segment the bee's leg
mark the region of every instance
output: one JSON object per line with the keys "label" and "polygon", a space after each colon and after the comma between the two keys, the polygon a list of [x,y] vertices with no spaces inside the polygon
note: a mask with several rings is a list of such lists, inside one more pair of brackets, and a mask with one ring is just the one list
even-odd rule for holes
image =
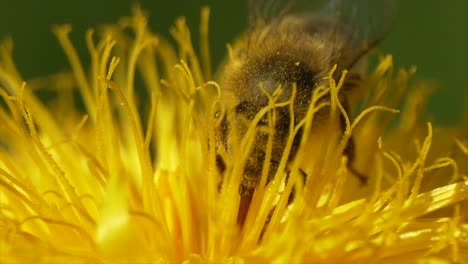
{"label": "bee's leg", "polygon": [[221,156],[222,155],[217,154],[216,157],[216,165],[218,172],[221,177],[221,178],[218,184],[218,190],[220,193],[222,185],[223,181],[223,176],[226,169],[226,165],[225,162]]}
{"label": "bee's leg", "polygon": [[[279,162],[275,160],[271,160],[270,163],[270,165],[273,170],[270,170],[270,174],[268,179],[267,180],[267,184],[271,181],[275,174],[279,166]],[[295,190],[296,186],[294,185],[288,198],[288,205],[291,204],[294,199],[295,194]],[[307,176],[303,170],[301,168],[299,171],[303,177],[303,181],[305,182],[305,177]],[[291,172],[287,171],[286,172],[285,184],[287,184],[289,179],[289,175],[290,173]]]}
{"label": "bee's leg", "polygon": [[242,228],[246,219],[252,200],[253,196],[253,194],[247,193],[249,194],[241,195],[241,199],[239,205],[238,213],[237,218],[237,224]]}
{"label": "bee's leg", "polygon": [[275,208],[276,210],[276,205],[269,213],[266,220],[259,237],[259,244],[262,241],[264,233],[266,230],[270,222],[274,212]]}
{"label": "bee's leg", "polygon": [[238,210],[237,221],[238,225],[242,228],[248,214],[253,197],[255,191],[258,186],[260,180],[259,179],[261,172],[262,166],[259,166],[256,159],[248,159],[238,190],[240,197],[240,201]]}
{"label": "bee's leg", "polygon": [[[296,192],[296,186],[295,184],[292,188],[291,192],[288,198],[288,205],[292,203],[294,200]],[[299,168],[299,172],[301,175],[303,186],[305,185],[307,179],[307,175],[303,169]],[[287,184],[287,179],[286,182]],[[289,173],[288,174],[289,176]],[[288,180],[288,177],[287,178]]]}
{"label": "bee's leg", "polygon": [[[264,226],[262,230],[259,238],[259,242],[261,242],[264,233],[271,220],[271,218],[273,215],[274,211],[276,208],[276,206],[274,206],[272,210],[269,213],[265,222]],[[288,197],[288,203],[286,204],[290,205],[294,200],[296,191],[296,186],[295,184],[292,188],[290,195]],[[301,169],[299,169],[300,174],[301,173],[303,184],[305,184],[307,178],[307,174]],[[286,184],[289,177],[289,171],[286,178]]]}

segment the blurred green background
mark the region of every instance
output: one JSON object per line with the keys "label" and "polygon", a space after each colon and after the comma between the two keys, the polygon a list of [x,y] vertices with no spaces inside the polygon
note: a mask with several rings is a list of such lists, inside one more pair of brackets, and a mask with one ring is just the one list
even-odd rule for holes
{"label": "blurred green background", "polygon": [[[468,94],[468,1],[464,0],[441,1],[437,0],[398,0],[397,22],[393,31],[379,48],[383,51],[393,53],[396,66],[408,67],[412,65],[417,66],[418,71],[415,79],[424,79],[436,81],[438,88],[429,103],[430,115],[440,124],[450,125],[461,119],[465,101]],[[130,0],[114,1],[104,0],[99,1],[88,0],[74,1],[52,0],[41,1],[25,0],[10,1],[2,0],[0,4],[0,37],[12,36],[14,43],[14,57],[18,67],[26,79],[59,71],[68,68],[67,60],[50,29],[53,24],[71,23],[74,29],[71,36],[83,59],[87,56],[84,40],[84,33],[87,28],[104,23],[111,23],[117,21],[119,17],[130,14],[131,6],[137,2]],[[150,26],[153,31],[168,34],[168,29],[178,16],[186,16],[194,34],[198,34],[199,11],[201,6],[210,5],[212,12],[210,37],[214,66],[220,61],[226,49],[226,43],[231,40],[247,26],[247,1],[172,1],[142,0],[138,2],[150,14]]]}

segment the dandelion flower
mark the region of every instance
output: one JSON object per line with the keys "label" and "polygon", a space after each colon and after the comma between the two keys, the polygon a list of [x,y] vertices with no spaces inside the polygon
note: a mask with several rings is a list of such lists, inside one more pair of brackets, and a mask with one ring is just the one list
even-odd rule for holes
{"label": "dandelion flower", "polygon": [[[233,156],[220,186],[220,173],[216,164],[215,132],[219,122],[218,115],[220,86],[212,81],[207,37],[208,9],[202,11],[201,60],[194,50],[189,29],[181,17],[170,30],[177,43],[176,48],[148,29],[146,17],[137,7],[132,16],[121,19],[119,23],[88,31],[85,38],[91,62],[88,69],[84,68],[69,37],[71,26],[55,26],[54,31],[69,61],[72,71],[25,82],[13,63],[11,41],[2,41],[0,52],[0,89],[3,105],[0,109],[0,258],[2,263],[200,263],[204,262],[255,263],[265,262],[284,263],[413,263],[418,261],[432,263],[466,262],[468,258],[468,143],[466,123],[454,129],[439,128],[422,120],[421,113],[428,94],[427,84],[408,86],[413,70],[394,70],[391,56],[383,56],[379,64],[365,79],[355,96],[351,111],[357,116],[352,122],[348,120],[345,135],[338,143],[325,145],[322,152],[308,155],[310,180],[301,188],[297,188],[292,204],[287,201],[299,172],[293,165],[287,184],[277,179],[256,190],[243,225],[237,223],[241,198],[238,192],[244,160],[241,153]],[[342,150],[352,134],[356,147],[356,168],[368,175],[368,183],[363,185],[348,171]],[[339,79],[330,78],[326,90],[336,95],[346,75]],[[39,99],[35,90],[52,89],[55,97],[45,102]],[[284,167],[277,177],[285,177]],[[367,97],[365,106],[357,104]]]}

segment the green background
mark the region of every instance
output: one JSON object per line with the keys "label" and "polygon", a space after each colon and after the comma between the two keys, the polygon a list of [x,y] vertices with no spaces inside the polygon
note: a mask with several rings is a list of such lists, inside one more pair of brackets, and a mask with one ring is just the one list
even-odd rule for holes
{"label": "green background", "polygon": [[[415,64],[418,70],[416,78],[436,81],[438,88],[430,100],[430,115],[440,124],[452,124],[462,118],[465,100],[468,95],[468,1],[464,0],[443,1],[439,0],[399,0],[398,5],[397,22],[395,28],[380,47],[383,51],[393,53],[396,66],[408,67]],[[83,59],[86,55],[84,33],[87,28],[98,24],[115,22],[119,17],[130,14],[130,10],[135,1],[110,1],[88,0],[74,1],[52,0],[44,1],[22,0],[12,1],[0,0],[0,37],[12,36],[14,43],[14,55],[18,68],[26,79],[68,68],[67,60],[50,30],[52,24],[72,23],[73,27],[72,40],[76,43]],[[209,5],[212,9],[210,38],[214,65],[219,62],[225,52],[225,45],[247,26],[247,1],[157,1],[141,0],[140,4],[150,15],[150,26],[153,31],[167,34],[168,29],[177,17],[182,15],[186,16],[194,34],[198,33],[199,12],[202,5]]]}

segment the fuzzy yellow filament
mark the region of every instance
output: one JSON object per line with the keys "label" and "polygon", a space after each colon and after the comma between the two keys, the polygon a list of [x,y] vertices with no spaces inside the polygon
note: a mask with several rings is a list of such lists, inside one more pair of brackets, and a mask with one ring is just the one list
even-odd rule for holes
{"label": "fuzzy yellow filament", "polygon": [[[307,135],[318,109],[329,105],[335,114],[345,115],[347,129],[342,137],[334,134],[332,124],[324,127],[322,145],[309,146],[305,136],[295,160],[286,164],[293,138],[289,138],[274,179],[266,185],[269,166],[263,167],[260,185],[255,192],[244,225],[240,226],[236,221],[240,202],[238,187],[258,129],[256,125],[264,115],[268,117],[271,133],[276,121],[275,108],[289,107],[291,116],[294,96],[285,102],[277,102],[279,90],[272,94],[264,93],[270,103],[257,114],[245,136],[231,139],[236,143],[229,154],[217,148],[216,130],[227,113],[220,102],[222,90],[212,79],[208,41],[208,9],[202,10],[200,62],[192,45],[190,32],[183,19],[178,20],[171,32],[177,43],[176,49],[148,29],[145,15],[137,7],[131,17],[123,18],[118,24],[105,26],[99,32],[89,31],[86,38],[91,63],[89,70],[84,68],[69,38],[70,26],[55,27],[54,31],[70,62],[72,73],[55,75],[29,82],[23,80],[13,64],[11,42],[5,40],[0,47],[0,95],[3,101],[0,110],[0,263],[220,263],[413,263],[420,261],[427,263],[468,263],[468,148],[466,127],[443,129],[422,121],[418,110],[428,92],[424,85],[409,88],[407,82],[414,70],[394,72],[391,56],[382,57],[379,64],[348,97],[352,108],[348,114],[337,99],[347,73],[336,82],[329,76],[328,86],[316,88],[305,120],[289,128],[292,136],[302,127]],[[357,145],[354,166],[368,177],[368,183],[362,186],[347,168],[348,159],[341,154],[351,136]],[[44,88],[52,89],[57,97],[46,102],[40,101],[33,91]],[[216,155],[229,156],[222,178],[216,164]],[[72,89],[77,89],[85,108],[74,106]],[[266,147],[266,166],[271,157],[271,137]],[[305,171],[309,178],[304,186],[299,170]],[[294,187],[296,199],[288,204],[288,198]],[[332,100],[324,103],[319,99],[330,93]],[[400,119],[389,125],[398,114]]]}

